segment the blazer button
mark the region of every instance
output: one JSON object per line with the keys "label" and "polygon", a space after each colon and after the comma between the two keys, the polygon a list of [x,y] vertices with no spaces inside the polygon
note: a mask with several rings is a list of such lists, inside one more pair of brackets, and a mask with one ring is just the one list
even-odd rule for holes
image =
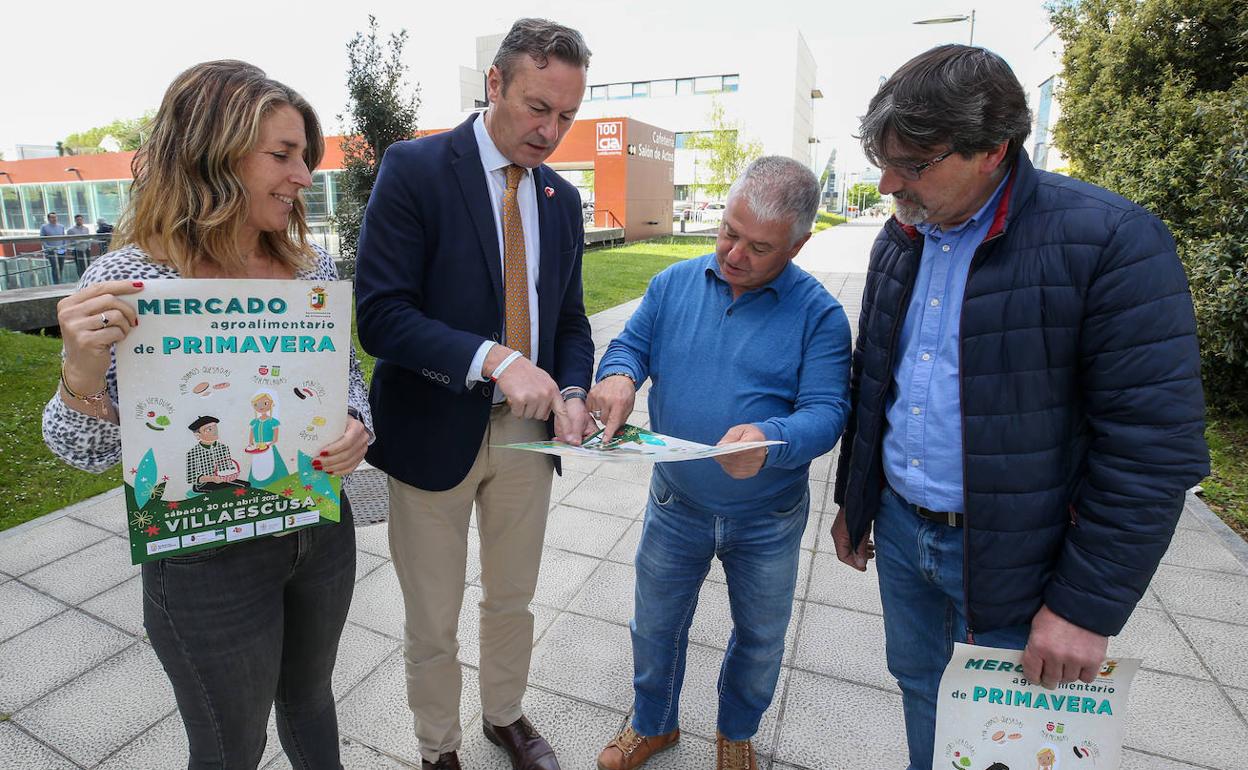
{"label": "blazer button", "polygon": [[484,385],[481,390],[483,396],[489,398],[491,395],[491,387],[488,385]]}

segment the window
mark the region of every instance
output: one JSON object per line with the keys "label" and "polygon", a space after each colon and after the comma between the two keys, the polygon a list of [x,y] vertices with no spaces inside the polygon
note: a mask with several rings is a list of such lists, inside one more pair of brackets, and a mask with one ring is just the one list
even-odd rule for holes
{"label": "window", "polygon": [[[86,183],[74,183],[70,185],[70,199],[71,209],[70,213],[73,215],[83,215],[86,224],[92,223],[90,208],[88,202],[89,197]],[[72,219],[68,226],[72,226]]]}
{"label": "window", "polygon": [[328,174],[329,199],[332,203],[331,212],[339,212],[347,198],[347,194],[346,185],[342,183],[341,175],[342,171],[333,171]]}
{"label": "window", "polygon": [[608,87],[604,85],[594,86],[591,89],[591,100],[603,100],[608,98]]}
{"label": "window", "polygon": [[657,97],[674,96],[676,93],[676,81],[672,80],[661,80],[650,82],[650,97]]}
{"label": "window", "polygon": [[46,220],[47,209],[44,200],[43,191],[41,185],[23,185],[20,190],[23,201],[26,220],[30,230],[38,230]]}
{"label": "window", "polygon": [[304,191],[302,195],[305,206],[306,218],[308,222],[321,222],[326,220],[328,215],[326,189],[326,173],[318,172],[313,175],[313,183],[311,187]]}
{"label": "window", "polygon": [[612,99],[631,98],[633,94],[632,83],[616,83],[608,86],[608,98]]}
{"label": "window", "polygon": [[117,224],[122,208],[122,202],[117,182],[113,181],[92,183],[96,204],[96,216],[103,219],[110,224]]}
{"label": "window", "polygon": [[694,79],[678,79],[676,82],[676,91],[677,95],[689,95],[693,93]]}
{"label": "window", "polygon": [[714,76],[712,77],[701,77],[694,79],[694,91],[697,93],[715,93],[723,90],[722,80],[722,76]]}
{"label": "window", "polygon": [[691,134],[690,132],[679,132],[675,134],[675,149],[685,149],[687,141]]}
{"label": "window", "polygon": [[648,97],[650,89],[650,82],[635,82],[632,86],[632,97],[637,98]]}
{"label": "window", "polygon": [[0,188],[0,200],[2,204],[0,208],[0,215],[3,219],[0,228],[8,230],[27,230],[24,218],[18,189],[12,185],[5,185]]}
{"label": "window", "polygon": [[67,186],[63,184],[50,184],[44,186],[44,199],[47,212],[57,212],[59,223],[64,224],[68,219],[72,225],[72,219],[69,214],[68,194]]}
{"label": "window", "polygon": [[735,75],[727,75],[723,76],[723,91],[728,92],[734,92],[738,91],[739,85],[739,75],[733,74]]}

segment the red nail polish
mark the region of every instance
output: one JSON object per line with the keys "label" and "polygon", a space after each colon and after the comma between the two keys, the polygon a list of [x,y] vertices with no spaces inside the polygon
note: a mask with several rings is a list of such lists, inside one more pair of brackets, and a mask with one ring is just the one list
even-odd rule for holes
{"label": "red nail polish", "polygon": [[328,452],[326,451],[322,451],[320,454],[321,457],[325,457],[328,456]]}
{"label": "red nail polish", "polygon": [[139,319],[136,318],[133,322],[132,326],[138,327],[137,326],[139,323]]}
{"label": "red nail polish", "polygon": [[313,467],[318,470],[322,468],[322,464],[319,460],[315,460],[312,464]]}
{"label": "red nail polish", "polygon": [[142,288],[145,284],[141,281],[136,281],[132,283],[132,286],[136,288]]}

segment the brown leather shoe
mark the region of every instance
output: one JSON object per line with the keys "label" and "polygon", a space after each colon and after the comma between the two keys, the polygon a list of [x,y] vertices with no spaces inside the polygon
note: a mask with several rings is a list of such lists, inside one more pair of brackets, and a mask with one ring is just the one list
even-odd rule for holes
{"label": "brown leather shoe", "polygon": [[716,749],[717,763],[717,770],[758,770],[755,752],[751,740],[739,741],[730,741],[717,731]]}
{"label": "brown leather shoe", "polygon": [[640,766],[652,756],[675,745],[680,738],[680,730],[676,729],[666,734],[650,737],[640,736],[630,724],[624,727],[601,752],[597,760],[597,770],[632,770]]}
{"label": "brown leather shoe", "polygon": [[506,751],[511,761],[513,770],[561,770],[553,749],[531,724],[527,718],[523,717],[510,725],[501,727],[492,725],[486,719],[482,720],[484,734],[486,738]]}
{"label": "brown leather shoe", "polygon": [[456,752],[442,753],[437,762],[433,763],[422,759],[422,770],[461,770],[461,766],[458,760]]}

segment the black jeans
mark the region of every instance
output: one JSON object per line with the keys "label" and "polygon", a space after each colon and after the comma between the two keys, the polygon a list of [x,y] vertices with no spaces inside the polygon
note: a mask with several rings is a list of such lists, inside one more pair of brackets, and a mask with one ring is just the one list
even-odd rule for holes
{"label": "black jeans", "polygon": [[263,756],[269,710],[275,704],[279,741],[296,770],[340,770],[338,729],[331,677],[354,586],[356,553],[351,511],[344,497],[342,522],[313,527],[280,537],[266,537],[142,565],[145,628],[171,682],[190,743],[190,769],[254,770]]}

